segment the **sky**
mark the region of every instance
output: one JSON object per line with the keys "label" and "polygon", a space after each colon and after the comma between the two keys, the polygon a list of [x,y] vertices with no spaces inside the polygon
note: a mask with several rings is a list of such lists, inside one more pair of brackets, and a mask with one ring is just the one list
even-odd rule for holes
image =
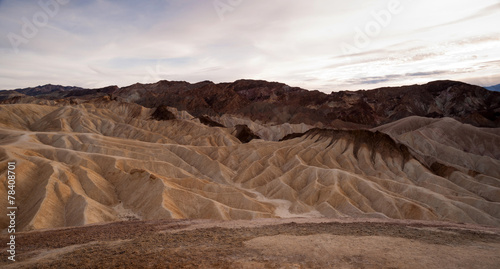
{"label": "sky", "polygon": [[161,80],[230,82],[240,79],[261,79],[326,92],[418,84],[444,79],[457,80],[482,86],[500,84],[500,0],[310,0],[153,0],[149,1],[115,0],[0,0],[0,89],[11,89],[50,84],[96,88],[112,85],[127,86],[136,83],[153,83]]}

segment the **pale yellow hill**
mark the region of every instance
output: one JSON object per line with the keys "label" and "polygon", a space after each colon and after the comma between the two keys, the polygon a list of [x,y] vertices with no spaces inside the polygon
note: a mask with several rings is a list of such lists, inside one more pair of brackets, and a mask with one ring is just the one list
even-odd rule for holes
{"label": "pale yellow hill", "polygon": [[398,141],[410,147],[419,155],[423,156],[426,163],[430,166],[435,162],[447,165],[463,171],[471,170],[497,179],[500,178],[500,128],[478,128],[467,124],[463,124],[451,118],[435,119],[424,118],[415,116],[406,118],[374,129],[389,134]]}
{"label": "pale yellow hill", "polygon": [[[7,161],[17,161],[16,201],[19,207],[18,228],[25,230],[78,225],[131,218],[150,219],[173,218],[243,219],[285,217],[362,217],[433,220],[445,220],[498,226],[500,222],[500,186],[498,173],[488,167],[499,160],[492,158],[497,151],[484,149],[474,162],[466,163],[449,175],[440,176],[430,166],[415,159],[409,152],[423,152],[417,145],[410,151],[383,134],[366,131],[310,131],[306,136],[281,142],[255,140],[243,145],[225,128],[207,127],[183,112],[173,111],[180,120],[159,121],[151,120],[152,110],[124,103],[104,101],[68,106],[49,106],[25,104],[0,106],[0,175],[5,178]],[[1,199],[0,223],[6,228],[6,199]],[[5,194],[6,184],[0,186],[0,191]],[[475,172],[471,174],[468,165],[473,166]],[[491,143],[499,143],[494,135]]]}

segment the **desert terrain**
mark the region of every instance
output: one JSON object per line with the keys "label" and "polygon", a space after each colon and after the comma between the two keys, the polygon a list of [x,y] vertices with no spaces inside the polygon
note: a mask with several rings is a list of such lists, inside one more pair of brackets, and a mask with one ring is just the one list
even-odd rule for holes
{"label": "desert terrain", "polygon": [[[15,162],[17,220],[17,264],[8,264],[2,255],[2,267],[21,268],[113,267],[302,268],[346,267],[353,268],[497,268],[499,264],[500,186],[500,94],[460,82],[440,81],[418,86],[325,94],[268,82],[245,80],[227,84],[167,82],[118,88],[88,89],[48,86],[0,92],[0,175],[6,179],[9,162]],[[0,224],[2,240],[7,240],[8,199],[0,199]],[[8,193],[7,183],[0,185],[1,193]]]}
{"label": "desert terrain", "polygon": [[233,221],[185,220],[128,221],[61,229],[52,229],[18,234],[20,256],[15,264],[5,262],[3,251],[0,265],[4,268],[190,268],[424,268],[497,268],[500,261],[500,229],[471,225],[415,221],[389,221],[354,219],[296,218],[292,219],[266,219]]}

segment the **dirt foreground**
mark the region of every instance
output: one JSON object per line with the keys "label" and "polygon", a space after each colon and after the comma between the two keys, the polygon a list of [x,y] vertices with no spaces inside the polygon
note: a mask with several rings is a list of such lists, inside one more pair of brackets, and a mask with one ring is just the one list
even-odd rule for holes
{"label": "dirt foreground", "polygon": [[[16,238],[16,263],[7,260],[6,243],[2,244],[0,268],[500,268],[500,229],[470,225],[436,222],[351,219],[298,218],[294,219],[263,219],[243,221],[183,220],[133,221],[110,223],[80,227],[17,233]],[[7,234],[1,234],[1,242],[7,242]]]}

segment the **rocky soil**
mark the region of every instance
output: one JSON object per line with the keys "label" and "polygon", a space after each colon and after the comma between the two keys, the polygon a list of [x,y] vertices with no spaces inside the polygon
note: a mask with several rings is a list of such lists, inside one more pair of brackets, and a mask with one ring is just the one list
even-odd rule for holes
{"label": "rocky soil", "polygon": [[[130,221],[78,227],[28,232],[17,234],[17,254],[15,263],[8,261],[5,249],[0,252],[0,268],[7,268],[498,268],[500,264],[500,229],[472,225],[415,221],[391,221],[352,219],[299,218],[301,219],[263,219],[248,221],[178,220]],[[2,243],[8,238],[4,233],[0,236]]]}

